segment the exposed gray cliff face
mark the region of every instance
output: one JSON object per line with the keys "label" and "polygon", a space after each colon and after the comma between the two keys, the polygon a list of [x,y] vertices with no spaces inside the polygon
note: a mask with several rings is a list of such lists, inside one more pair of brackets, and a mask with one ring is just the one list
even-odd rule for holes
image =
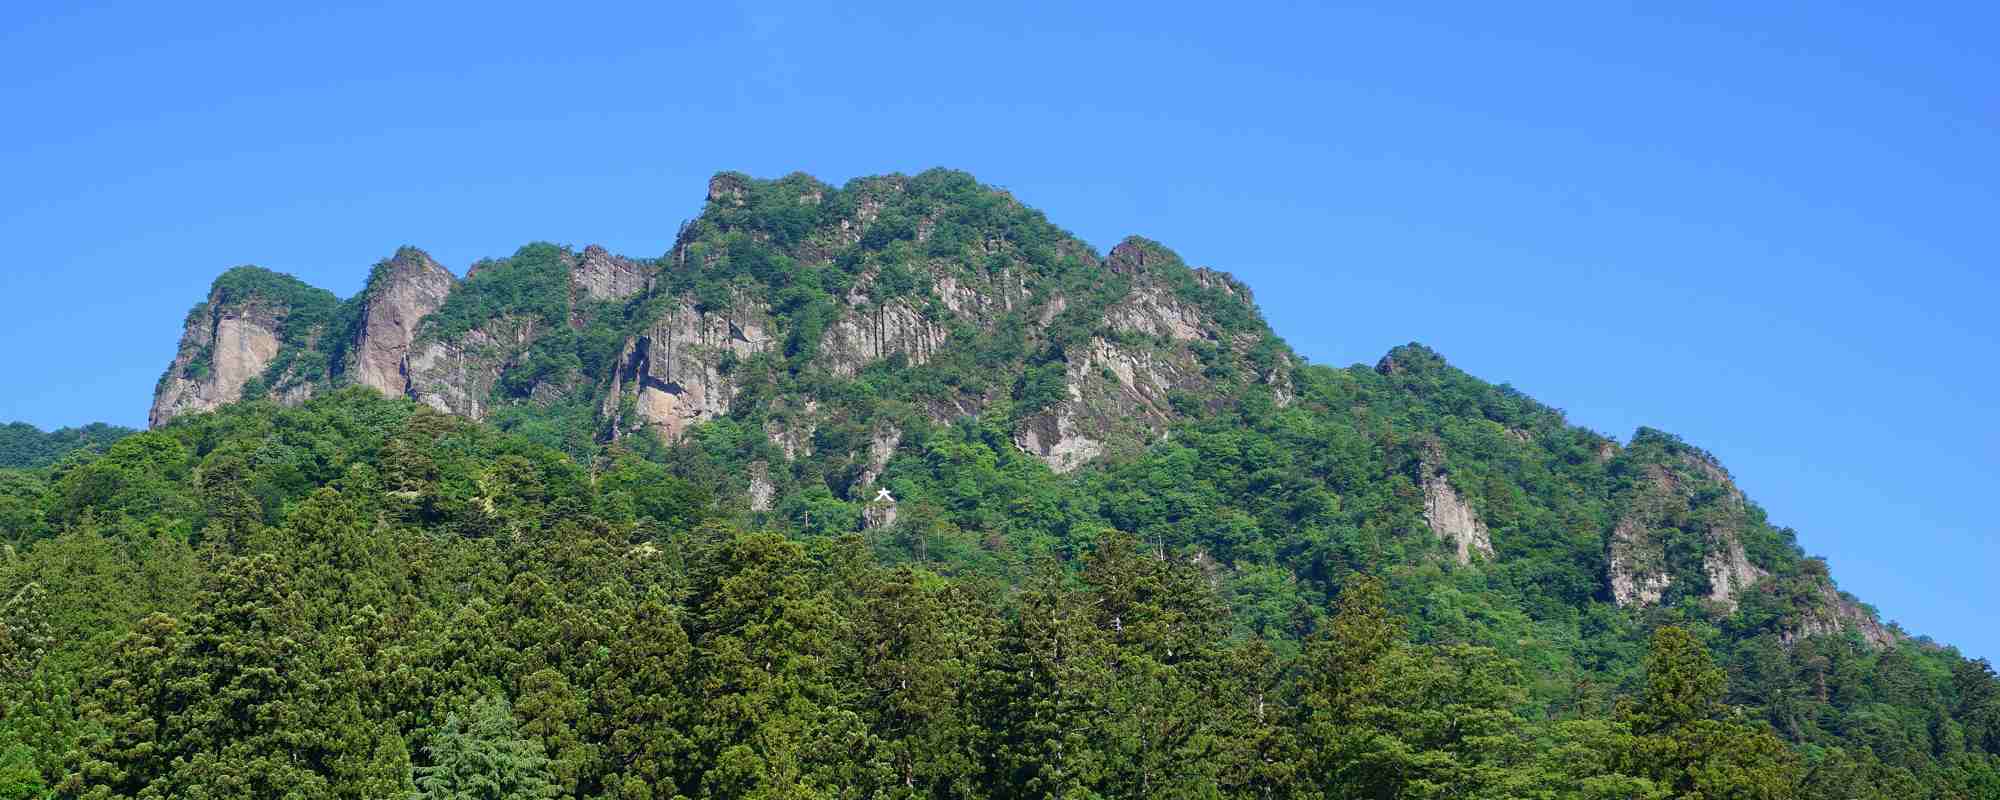
{"label": "exposed gray cliff face", "polygon": [[735,312],[705,313],[691,301],[673,305],[642,334],[626,341],[601,412],[609,419],[614,436],[636,429],[651,429],[669,443],[677,442],[690,426],[728,413],[736,387],[724,368],[726,353],[740,362],[774,346],[767,315],[746,303]]}
{"label": "exposed gray cliff face", "polygon": [[1025,423],[1016,433],[1013,441],[1024,451],[1041,459],[1055,472],[1065,473],[1076,469],[1105,453],[1105,443],[1092,435],[1098,433],[1096,423],[1081,413],[1082,398],[1071,385],[1072,398],[1052,411],[1039,415]]}
{"label": "exposed gray cliff face", "polygon": [[1903,638],[1897,630],[1882,624],[1876,616],[1852,597],[1838,590],[1829,578],[1822,574],[1817,576],[1816,604],[1800,622],[1796,630],[1788,631],[1781,637],[1788,644],[1802,637],[1819,636],[1838,636],[1851,630],[1870,646],[1877,648],[1891,647]]}
{"label": "exposed gray cliff face", "polygon": [[1495,556],[1488,530],[1473,508],[1450,483],[1443,465],[1442,451],[1433,447],[1420,462],[1419,475],[1425,498],[1425,519],[1434,534],[1455,547],[1457,560],[1461,564],[1470,564],[1474,552],[1489,560]]}
{"label": "exposed gray cliff face", "polygon": [[[361,317],[351,354],[352,363],[349,372],[354,382],[392,396],[405,396],[410,389],[404,366],[421,321],[444,304],[456,282],[452,274],[419,249],[405,247],[377,269],[363,295]],[[434,372],[442,352],[431,356],[427,363]]]}
{"label": "exposed gray cliff face", "polygon": [[494,388],[507,366],[523,357],[541,330],[535,319],[506,314],[451,340],[430,339],[414,343],[405,363],[409,396],[439,411],[482,420],[489,411]]}
{"label": "exposed gray cliff face", "polygon": [[280,353],[282,327],[288,308],[255,297],[231,302],[218,291],[188,320],[175,358],[158,387],[149,416],[149,427],[159,427],[178,415],[209,410],[241,399],[245,384],[263,374]]}
{"label": "exposed gray cliff face", "polygon": [[748,506],[751,512],[769,512],[772,508],[775,495],[775,487],[770,479],[768,463],[760,460],[752,463],[749,468]]}
{"label": "exposed gray cliff face", "polygon": [[890,426],[874,432],[870,439],[862,471],[856,481],[856,485],[865,487],[874,485],[893,456],[901,441],[902,433],[900,429]]}
{"label": "exposed gray cliff face", "polygon": [[[1258,342],[1257,336],[1230,336],[1199,307],[1180,296],[1160,272],[1181,266],[1178,256],[1158,244],[1134,237],[1116,246],[1103,262],[1105,269],[1130,281],[1130,290],[1105,310],[1106,336],[1091,337],[1087,347],[1066,352],[1065,397],[1046,411],[1030,418],[1016,431],[1015,444],[1060,472],[1068,472],[1110,452],[1115,441],[1130,447],[1156,441],[1180,414],[1171,398],[1177,393],[1213,404],[1215,384],[1191,343],[1204,342],[1226,349],[1242,360]],[[1256,378],[1270,386],[1278,403],[1289,402],[1291,361],[1282,355],[1276,365]],[[1200,269],[1192,271],[1197,284],[1248,301],[1248,291],[1222,273]]]}
{"label": "exposed gray cliff face", "polygon": [[820,360],[833,375],[850,378],[871,363],[900,354],[912,365],[925,365],[942,346],[949,332],[940,321],[928,319],[907,301],[900,298],[876,305],[857,291],[847,298],[849,310],[827,328],[820,344]]}
{"label": "exposed gray cliff face", "polygon": [[1608,563],[1609,581],[1614,601],[1621,607],[1657,605],[1674,581],[1668,567],[1663,535],[1654,529],[1665,522],[1677,504],[1684,507],[1685,499],[1678,494],[1678,485],[1669,471],[1656,466],[1650,469],[1641,486],[1627,499],[1627,508],[1614,528],[1609,545]]}
{"label": "exposed gray cliff face", "polygon": [[1740,538],[1728,537],[1716,542],[1717,546],[1704,556],[1704,570],[1710,580],[1710,599],[1721,604],[1732,611],[1737,607],[1739,594],[1769,574],[1750,562]]}
{"label": "exposed gray cliff face", "polygon": [[643,263],[611,254],[599,245],[587,246],[571,273],[572,298],[593,301],[611,301],[622,300],[646,291],[649,285],[650,269]]}
{"label": "exposed gray cliff face", "polygon": [[1636,488],[1625,497],[1626,508],[1613,530],[1609,546],[1609,584],[1615,601],[1621,606],[1648,606],[1658,604],[1674,581],[1665,547],[1672,527],[1695,532],[1702,546],[1702,572],[1710,585],[1706,598],[1728,610],[1735,610],[1741,593],[1768,575],[1748,559],[1741,537],[1748,524],[1748,503],[1724,470],[1702,455],[1684,454],[1665,464],[1648,464]]}

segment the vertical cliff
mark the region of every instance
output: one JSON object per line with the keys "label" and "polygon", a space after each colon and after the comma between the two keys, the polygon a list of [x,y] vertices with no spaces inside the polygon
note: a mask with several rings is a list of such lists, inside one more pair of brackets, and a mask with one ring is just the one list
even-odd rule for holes
{"label": "vertical cliff", "polygon": [[1489,560],[1495,557],[1489,530],[1472,506],[1450,482],[1441,447],[1434,442],[1428,443],[1419,462],[1419,485],[1424,494],[1424,519],[1434,534],[1452,546],[1459,564],[1470,564],[1475,553]]}
{"label": "vertical cliff", "polygon": [[338,299],[329,292],[311,287],[294,278],[247,265],[230,270],[216,279],[207,298],[188,313],[176,355],[159,381],[148,418],[151,428],[163,425],[182,414],[204,411],[244,398],[275,397],[293,402],[312,395],[315,382],[325,379],[325,365],[306,355],[323,342],[338,309]]}
{"label": "vertical cliff", "polygon": [[353,382],[392,396],[404,396],[408,389],[404,363],[422,320],[442,306],[457,282],[453,275],[423,251],[406,246],[376,266],[359,300],[359,320],[349,355],[347,371]]}
{"label": "vertical cliff", "polygon": [[671,304],[640,333],[627,339],[618,358],[600,409],[613,439],[638,429],[655,433],[668,443],[677,443],[690,426],[728,414],[739,384],[730,367],[773,347],[769,320],[757,305],[745,302],[708,310],[686,301]]}

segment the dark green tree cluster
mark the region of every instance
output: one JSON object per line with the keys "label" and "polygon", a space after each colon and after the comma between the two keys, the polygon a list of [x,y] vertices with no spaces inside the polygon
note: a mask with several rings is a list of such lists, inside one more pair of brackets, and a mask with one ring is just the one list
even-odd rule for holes
{"label": "dark green tree cluster", "polygon": [[103,423],[93,423],[78,427],[68,427],[46,432],[26,423],[16,422],[0,426],[0,469],[31,469],[48,466],[63,456],[80,449],[100,449],[134,432],[132,429]]}

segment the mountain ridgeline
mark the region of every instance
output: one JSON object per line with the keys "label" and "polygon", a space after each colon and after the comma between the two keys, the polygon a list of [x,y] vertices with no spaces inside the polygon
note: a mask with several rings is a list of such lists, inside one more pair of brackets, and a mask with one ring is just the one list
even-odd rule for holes
{"label": "mountain ridgeline", "polygon": [[[1264,323],[1246,287],[1224,272],[1190,267],[1160,243],[1132,236],[1103,256],[1004,193],[943,170],[864,179],[837,190],[802,174],[767,182],[728,172],[711,179],[705,209],[662,258],[641,260],[541,243],[471,266],[463,281],[412,246],[376,265],[362,293],[345,301],[283,275],[244,266],[225,273],[194,311],[152,406],[151,425],[250,396],[291,404],[352,384],[529,435],[586,461],[613,443],[668,449],[693,438],[755,512],[768,512],[773,498],[806,490],[854,504],[871,500],[908,436],[968,419],[994,421],[1017,449],[1064,475],[1095,461],[1120,465],[1162,452],[1173,431],[1227,426],[1246,402],[1282,417],[1299,397],[1300,360]],[[1398,431],[1385,411],[1391,463],[1379,479],[1404,478],[1422,499],[1403,502],[1461,563],[1502,560],[1494,542],[1517,552],[1553,535],[1588,537],[1602,567],[1571,596],[1642,608],[1692,595],[1727,611],[1764,578],[1797,574],[1803,561],[1789,532],[1770,527],[1709,454],[1647,429],[1628,446],[1566,425],[1553,409],[1461,374],[1428,349],[1412,344],[1384,356],[1373,374],[1315,372],[1301,414],[1350,417],[1363,428],[1373,416],[1324,394],[1388,389],[1426,413],[1423,426]],[[1897,635],[1827,586],[1813,612],[1788,621],[1785,635],[1852,630],[1878,646]],[[1507,479],[1505,462],[1532,463],[1575,495],[1577,518],[1519,518],[1536,487]],[[1167,543],[1232,551],[1186,533]]]}
{"label": "mountain ridgeline", "polygon": [[1417,343],[1346,369],[1306,363],[1272,332],[1243,284],[1136,236],[1101,254],[1007,194],[952,171],[828,184],[806,177],[715,176],[702,211],[657,259],[538,243],[454,274],[417,248],[398,249],[348,300],[254,266],[228,270],[195,309],[153,400],[150,431],[0,473],[5,577],[23,588],[0,611],[0,795],[13,781],[64,797],[252,796],[278,785],[308,796],[451,796],[468,770],[521,796],[650,797],[2000,797],[2000,685],[1988,665],[1878,619],[1742,492],[1716,458],[1668,433],[1642,428],[1624,442],[1578,427],[1519,391],[1473,378]]}
{"label": "mountain ridgeline", "polygon": [[[699,423],[725,417],[762,422],[789,457],[810,450],[820,426],[869,425],[878,463],[912,419],[936,424],[996,411],[1017,420],[1016,443],[1062,472],[1109,453],[1133,454],[1199,405],[1218,405],[1244,384],[1264,384],[1284,404],[1295,360],[1261,321],[1245,288],[1224,273],[1187,267],[1159,244],[1133,237],[1104,257],[1003,193],[979,185],[963,174],[940,172],[859,180],[839,190],[800,175],[766,182],[726,173],[711,181],[706,209],[662,259],[640,260],[537,243],[505,259],[476,262],[461,282],[419,249],[405,248],[375,268],[363,293],[345,302],[286,277],[244,266],[225,274],[191,315],[178,354],[159,384],[150,424],[249,396],[291,403],[352,383],[504,427],[531,417],[594,418],[589,440],[607,443],[644,430],[672,446]],[[895,408],[841,401],[839,389],[864,384],[898,400]],[[590,445],[580,439],[566,444],[581,455]]]}

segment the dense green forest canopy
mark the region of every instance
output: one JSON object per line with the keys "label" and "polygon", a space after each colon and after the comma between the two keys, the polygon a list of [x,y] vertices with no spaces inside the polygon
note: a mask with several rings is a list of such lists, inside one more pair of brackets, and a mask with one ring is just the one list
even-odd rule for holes
{"label": "dense green forest canopy", "polygon": [[[2000,722],[1991,670],[1917,641],[1873,651],[1851,636],[1784,641],[1677,607],[1631,616],[1549,579],[1573,568],[1524,548],[1516,570],[1450,568],[1424,554],[1436,541],[1381,522],[1266,542],[1264,520],[1395,500],[1358,491],[1380,447],[1282,415],[1214,423],[1129,464],[1062,479],[971,422],[930,432],[895,484],[907,494],[898,523],[857,533],[763,526],[700,477],[699,443],[651,458],[618,447],[588,465],[528,439],[353,389],[291,409],[245,402],[0,481],[9,539],[0,627],[0,789],[9,797],[388,797],[957,796],[1992,797]],[[1318,371],[1313,392],[1351,407],[1388,382],[1372,371]],[[1302,500],[1312,466],[1352,476]],[[1316,449],[1281,446],[1282,436],[1314,438]]]}
{"label": "dense green forest canopy", "polygon": [[103,423],[92,423],[78,427],[68,427],[46,432],[23,421],[0,425],[0,468],[35,468],[48,466],[61,457],[79,449],[100,449],[134,432],[132,429]]}

